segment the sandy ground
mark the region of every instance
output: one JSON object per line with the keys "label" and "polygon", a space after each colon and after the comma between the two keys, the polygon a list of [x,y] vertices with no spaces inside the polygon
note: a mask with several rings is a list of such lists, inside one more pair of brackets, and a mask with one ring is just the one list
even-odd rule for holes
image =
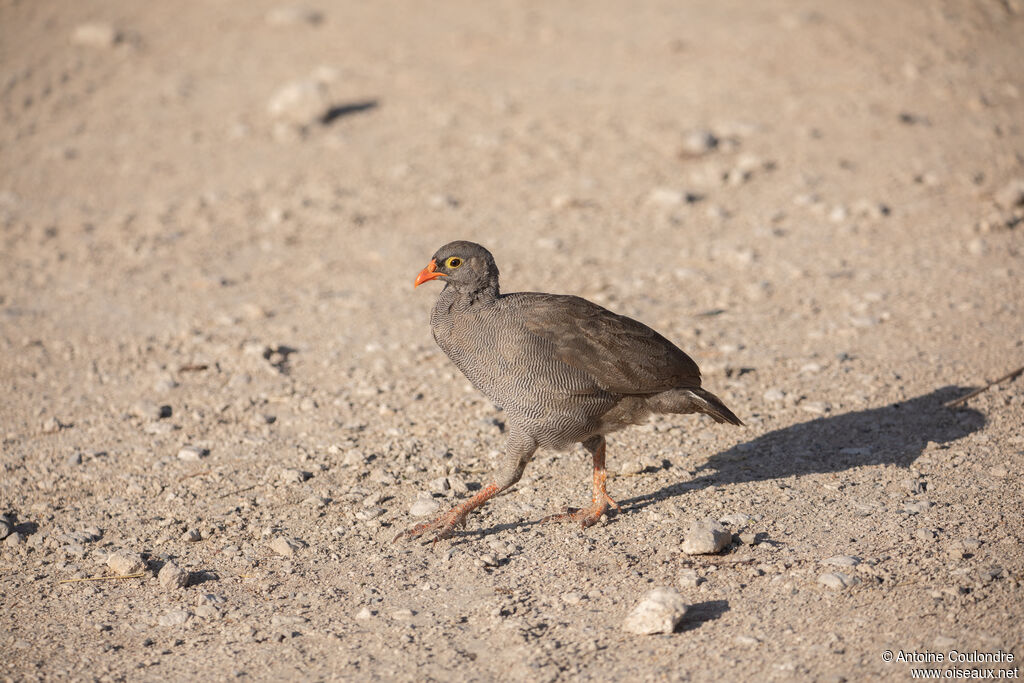
{"label": "sandy ground", "polygon": [[[12,523],[0,545],[0,674],[7,680],[909,680],[912,666],[882,653],[1012,652],[1014,663],[953,663],[957,669],[1013,670],[1023,655],[1024,378],[1004,382],[954,408],[943,404],[1024,364],[1021,183],[1024,178],[1024,7],[1019,0],[960,2],[570,2],[318,3],[302,9],[265,2],[2,2],[0,6],[0,435],[3,439],[0,508]],[[463,379],[431,340],[427,317],[438,288],[410,286],[437,246],[460,237],[488,245],[502,269],[504,288],[579,294],[652,325],[694,356],[714,390],[748,423],[741,430],[693,416],[664,417],[609,438],[610,489],[623,510],[590,530],[536,523],[548,513],[589,498],[589,464],[583,452],[540,453],[517,488],[487,504],[455,538],[424,546],[390,542],[417,519],[409,509],[452,505],[488,481],[503,441],[503,417]],[[631,608],[654,586],[674,587],[691,607],[673,634],[635,635],[621,629]],[[724,518],[735,541],[719,555],[685,555],[680,546],[693,521]],[[106,561],[117,550],[145,561],[138,578],[63,582],[116,574]],[[156,577],[172,561],[187,587]]]}

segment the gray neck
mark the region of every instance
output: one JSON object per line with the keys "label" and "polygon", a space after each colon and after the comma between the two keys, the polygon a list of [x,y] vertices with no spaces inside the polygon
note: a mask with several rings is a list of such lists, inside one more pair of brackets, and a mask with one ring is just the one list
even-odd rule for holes
{"label": "gray neck", "polygon": [[457,287],[447,282],[438,299],[438,304],[457,309],[494,303],[500,295],[497,277],[493,277],[475,287]]}

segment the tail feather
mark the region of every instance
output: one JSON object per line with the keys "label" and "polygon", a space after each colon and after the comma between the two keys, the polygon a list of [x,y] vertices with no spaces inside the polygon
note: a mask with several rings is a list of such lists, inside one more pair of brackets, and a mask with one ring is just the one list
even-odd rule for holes
{"label": "tail feather", "polygon": [[709,415],[718,423],[728,423],[739,426],[745,425],[719,398],[709,391],[699,388],[693,389],[679,389],[661,393],[649,398],[648,404],[655,412],[680,413],[690,413],[697,412]]}

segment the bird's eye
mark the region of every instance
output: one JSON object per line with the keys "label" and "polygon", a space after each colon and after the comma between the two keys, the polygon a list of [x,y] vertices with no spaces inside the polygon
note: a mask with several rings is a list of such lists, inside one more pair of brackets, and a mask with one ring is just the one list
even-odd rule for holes
{"label": "bird's eye", "polygon": [[463,261],[460,257],[449,257],[445,262],[446,267],[452,269],[458,268],[462,265]]}

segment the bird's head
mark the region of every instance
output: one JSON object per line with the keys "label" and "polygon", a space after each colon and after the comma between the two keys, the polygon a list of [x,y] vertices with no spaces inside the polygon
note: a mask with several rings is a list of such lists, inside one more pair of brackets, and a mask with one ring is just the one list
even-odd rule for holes
{"label": "bird's head", "polygon": [[490,252],[481,245],[466,241],[454,241],[443,246],[434,254],[430,262],[417,276],[414,282],[414,288],[430,280],[443,279],[446,284],[460,290],[475,291],[492,287],[497,290],[498,280],[498,269]]}

